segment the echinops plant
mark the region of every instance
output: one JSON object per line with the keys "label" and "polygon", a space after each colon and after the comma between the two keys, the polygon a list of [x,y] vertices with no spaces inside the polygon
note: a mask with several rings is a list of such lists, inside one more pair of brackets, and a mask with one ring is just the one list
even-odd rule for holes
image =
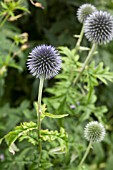
{"label": "echinops plant", "polygon": [[83,27],[83,29],[85,33],[86,38],[90,41],[91,41],[93,45],[92,44],[91,50],[90,50],[82,67],[79,74],[77,76],[74,81],[74,83],[75,85],[78,81],[87,64],[89,64],[90,61],[93,56],[94,52],[96,51],[97,45],[109,43],[112,39],[113,41],[113,18],[109,13],[101,11],[96,11],[94,12],[88,16],[84,22]]}
{"label": "echinops plant", "polygon": [[39,149],[40,155],[41,157],[42,148],[41,139],[40,141],[41,135],[41,119],[42,111],[41,104],[42,96],[42,92],[44,81],[44,79],[47,79],[52,77],[56,75],[60,69],[61,65],[61,58],[59,53],[55,48],[50,45],[42,45],[35,47],[29,55],[28,57],[27,64],[28,68],[33,76],[35,76],[39,78],[40,80],[39,88],[38,99],[38,111],[37,116],[38,120],[37,123],[38,139],[40,140],[39,143]]}
{"label": "echinops plant", "polygon": [[[17,141],[21,142],[26,139],[32,146],[33,156],[33,160],[30,160],[30,165],[26,165],[24,169],[33,170],[56,170],[60,168],[61,170],[65,169],[70,170],[92,170],[92,165],[94,160],[90,159],[90,151],[96,143],[103,143],[107,132],[105,119],[103,114],[107,112],[107,106],[97,106],[98,99],[96,95],[95,87],[99,86],[101,81],[105,85],[109,82],[107,81],[113,82],[113,73],[101,61],[99,64],[95,64],[93,57],[97,52],[98,46],[110,43],[113,39],[113,17],[109,12],[98,10],[94,5],[86,3],[80,6],[77,11],[77,16],[78,20],[82,25],[80,35],[74,36],[78,38],[75,46],[72,50],[65,46],[61,46],[57,48],[52,45],[44,44],[39,44],[29,52],[26,63],[29,72],[34,78],[39,80],[39,86],[37,86],[38,92],[38,101],[32,102],[33,111],[29,110],[28,114],[36,113],[35,121],[24,122],[17,126],[2,138],[0,140],[1,144],[4,140],[8,146],[8,150],[14,155],[19,151],[19,147]],[[47,94],[47,97],[42,95],[45,82],[49,82],[51,78],[54,78],[55,82],[53,86],[44,89]],[[88,40],[92,47],[81,46],[85,34],[86,41]],[[81,62],[80,58],[83,52],[87,53],[85,61]],[[86,125],[83,132],[84,123]],[[93,170],[97,170],[98,166]],[[87,146],[87,141],[90,144]],[[88,162],[86,158],[89,158]]]}
{"label": "echinops plant", "polygon": [[79,165],[81,167],[87,156],[92,146],[92,144],[97,142],[97,143],[102,141],[104,139],[105,135],[105,130],[104,126],[100,123],[96,121],[93,121],[89,123],[85,126],[84,131],[84,136],[89,142],[89,144],[85,153]]}

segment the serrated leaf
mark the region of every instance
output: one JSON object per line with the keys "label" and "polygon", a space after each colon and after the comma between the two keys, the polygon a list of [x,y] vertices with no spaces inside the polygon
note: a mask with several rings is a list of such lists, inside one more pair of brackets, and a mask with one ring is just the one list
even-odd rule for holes
{"label": "serrated leaf", "polygon": [[37,133],[34,139],[34,135],[33,131],[30,137],[30,134],[21,136],[19,139],[20,142],[26,139],[29,140],[27,141],[33,145],[37,145],[38,144],[37,137]]}
{"label": "serrated leaf", "polygon": [[[55,118],[53,119],[57,118],[62,118],[68,116],[68,114],[58,115],[53,114],[46,112],[47,109],[45,104],[41,106],[42,113],[41,116],[41,120],[45,119],[43,118],[45,117]],[[37,113],[38,113],[38,103],[36,102],[34,102],[34,106]]]}
{"label": "serrated leaf", "polygon": [[50,131],[47,129],[45,130],[41,130],[41,138],[43,141],[47,141],[50,142],[56,140],[59,142],[60,146],[58,147],[60,147],[62,152],[66,152],[67,150],[67,140],[68,136],[64,129],[62,128],[61,128],[59,133],[56,129],[55,131],[51,130]]}
{"label": "serrated leaf", "polygon": [[16,126],[14,130],[10,132],[1,139],[1,143],[3,140],[4,139],[9,147],[9,151],[14,154],[17,149],[14,144],[14,143],[18,138],[19,140],[21,136],[25,136],[28,135],[29,132],[33,130],[37,129],[37,124],[33,122],[26,122],[22,123],[20,126]]}

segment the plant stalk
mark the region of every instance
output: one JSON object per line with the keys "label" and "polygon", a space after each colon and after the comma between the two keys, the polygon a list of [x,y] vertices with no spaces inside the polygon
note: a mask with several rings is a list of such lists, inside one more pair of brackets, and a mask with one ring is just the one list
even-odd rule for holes
{"label": "plant stalk", "polygon": [[80,46],[80,44],[82,40],[84,32],[84,28],[83,25],[79,36],[79,37],[77,41],[76,45],[75,49],[76,47],[76,50],[78,50]]}
{"label": "plant stalk", "polygon": [[92,58],[97,46],[98,45],[94,43],[90,51],[89,52],[87,57],[79,73],[75,79],[74,78],[73,85],[75,85],[77,83],[84,70],[86,66],[87,65],[88,65],[91,59]]}
{"label": "plant stalk", "polygon": [[90,150],[92,143],[91,141],[90,141],[86,151],[82,159],[79,164],[79,167],[81,167],[87,156]]}
{"label": "plant stalk", "polygon": [[8,13],[0,24],[0,28],[3,26],[9,17]]}
{"label": "plant stalk", "polygon": [[38,114],[37,112],[38,121],[37,119],[38,132],[39,146],[39,155],[40,153],[39,158],[40,156],[39,161],[41,157],[42,147],[42,143],[40,138],[41,132],[41,112],[42,114],[41,106],[42,92],[44,81],[44,77],[41,77],[40,80],[39,86],[38,99]]}

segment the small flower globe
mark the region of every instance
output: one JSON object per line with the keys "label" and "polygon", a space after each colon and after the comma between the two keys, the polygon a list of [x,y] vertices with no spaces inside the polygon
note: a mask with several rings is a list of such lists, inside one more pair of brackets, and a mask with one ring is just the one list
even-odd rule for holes
{"label": "small flower globe", "polygon": [[96,7],[90,4],[85,4],[81,5],[77,12],[77,17],[80,23],[83,23],[85,20],[89,15],[90,14],[94,12],[95,10],[96,12]]}
{"label": "small flower globe", "polygon": [[49,45],[40,45],[36,47],[31,51],[31,52],[28,57],[27,64],[28,69],[29,69],[31,74],[34,76],[39,77],[37,78],[44,77],[46,79],[48,79],[55,76],[59,71],[61,67],[61,58],[59,53],[58,50],[56,50],[53,46]]}
{"label": "small flower globe", "polygon": [[100,123],[96,121],[91,121],[93,122],[88,123],[85,128],[84,131],[84,136],[88,141],[95,142],[100,142],[104,139],[105,135],[105,130],[104,126]]}
{"label": "small flower globe", "polygon": [[94,43],[101,44],[105,44],[109,42],[113,39],[113,18],[109,13],[101,11],[97,11],[93,13],[88,17],[87,18],[84,23],[84,29],[85,35],[88,40],[93,42]]}

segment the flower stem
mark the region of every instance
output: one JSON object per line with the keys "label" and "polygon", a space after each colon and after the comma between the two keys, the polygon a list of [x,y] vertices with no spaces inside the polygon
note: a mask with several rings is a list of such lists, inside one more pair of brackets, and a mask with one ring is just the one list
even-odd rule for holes
{"label": "flower stem", "polygon": [[38,114],[37,112],[38,121],[37,119],[38,132],[39,146],[39,161],[41,157],[42,148],[42,145],[40,137],[41,133],[41,112],[42,114],[41,107],[41,102],[42,96],[42,92],[44,81],[44,77],[41,77],[40,80],[39,86],[38,99]]}
{"label": "flower stem", "polygon": [[74,85],[77,83],[84,70],[86,66],[87,65],[88,65],[96,49],[97,45],[97,44],[94,43],[90,51],[89,52],[89,53],[80,71],[76,78],[74,79],[73,84]]}
{"label": "flower stem", "polygon": [[84,27],[82,27],[78,40],[76,44],[76,47],[75,47],[77,51],[79,49],[80,45],[81,42],[83,37],[84,31]]}
{"label": "flower stem", "polygon": [[92,143],[91,141],[90,141],[86,151],[82,159],[79,164],[79,167],[81,167],[87,156],[90,150]]}
{"label": "flower stem", "polygon": [[9,17],[8,13],[0,24],[0,28],[3,26]]}

